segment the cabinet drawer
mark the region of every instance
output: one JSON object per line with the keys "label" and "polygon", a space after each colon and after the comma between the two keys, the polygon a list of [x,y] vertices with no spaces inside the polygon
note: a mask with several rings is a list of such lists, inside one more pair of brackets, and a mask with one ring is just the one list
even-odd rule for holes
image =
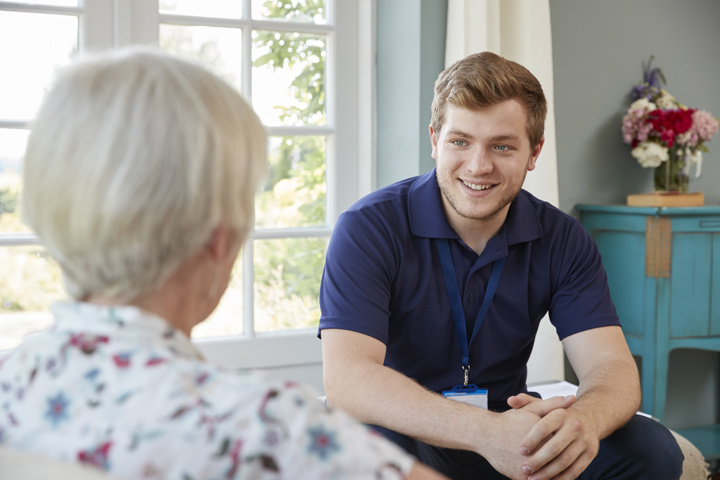
{"label": "cabinet drawer", "polygon": [[720,217],[691,216],[689,217],[672,217],[672,229],[674,233],[706,232],[720,232]]}
{"label": "cabinet drawer", "polygon": [[670,333],[672,338],[693,337],[720,337],[720,233],[701,233],[697,232],[673,234],[670,311]]}

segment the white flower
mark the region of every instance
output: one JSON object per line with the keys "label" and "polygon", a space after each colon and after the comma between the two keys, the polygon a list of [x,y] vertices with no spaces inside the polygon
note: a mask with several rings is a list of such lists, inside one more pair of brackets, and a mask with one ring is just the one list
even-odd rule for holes
{"label": "white flower", "polygon": [[639,110],[652,111],[657,108],[655,104],[651,102],[646,98],[642,97],[631,104],[629,110]]}
{"label": "white flower", "polygon": [[702,162],[702,152],[699,150],[694,151],[696,152],[691,152],[689,156],[691,163],[697,164],[701,164]]}
{"label": "white flower", "polygon": [[671,94],[664,90],[662,90],[661,93],[662,94],[657,100],[657,104],[658,108],[665,109],[671,109],[676,108],[675,99]]}
{"label": "white flower", "polygon": [[701,172],[702,162],[702,152],[699,150],[695,150],[694,152],[690,153],[689,157],[690,161],[689,164],[696,164],[695,176],[695,180],[699,178]]}
{"label": "white flower", "polygon": [[641,142],[638,146],[631,151],[632,156],[636,158],[642,167],[647,168],[656,168],[669,158],[668,152],[668,148],[653,142]]}

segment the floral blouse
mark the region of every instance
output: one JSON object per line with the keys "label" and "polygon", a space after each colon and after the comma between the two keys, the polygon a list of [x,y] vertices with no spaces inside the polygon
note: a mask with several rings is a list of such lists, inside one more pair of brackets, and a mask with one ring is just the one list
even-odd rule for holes
{"label": "floral blouse", "polygon": [[69,461],[91,464],[126,479],[175,479],[179,480],[308,478],[313,479],[398,479],[407,474],[415,460],[403,451],[342,412],[325,407],[314,394],[293,383],[273,382],[254,374],[241,374],[206,364],[187,337],[160,318],[134,307],[104,307],[83,303],[55,303],[52,308],[56,322],[46,333],[31,337],[0,361],[0,445]]}

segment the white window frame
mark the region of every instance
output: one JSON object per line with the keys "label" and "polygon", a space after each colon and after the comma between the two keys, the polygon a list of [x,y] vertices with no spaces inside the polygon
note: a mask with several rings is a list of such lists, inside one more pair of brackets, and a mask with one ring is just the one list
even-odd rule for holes
{"label": "white window frame", "polygon": [[[303,26],[302,31],[328,34],[326,66],[326,95],[327,125],[320,127],[266,127],[270,135],[318,134],[327,136],[327,202],[326,225],[321,227],[288,229],[263,229],[252,233],[243,250],[244,328],[243,336],[201,339],[194,341],[210,361],[233,368],[268,369],[302,366],[319,366],[321,362],[320,342],[315,329],[255,334],[253,324],[253,284],[253,240],[301,237],[329,237],[338,215],[356,200],[375,188],[375,0],[327,0],[327,24]],[[192,18],[158,13],[158,0],[85,0],[81,7],[58,7],[18,4],[0,1],[0,10],[80,15],[79,51],[83,52],[136,44],[158,44],[159,23],[192,24]],[[39,244],[34,236],[24,234],[0,234],[0,247]],[[29,128],[29,119],[0,119],[0,128]],[[254,27],[299,31],[290,25],[266,21],[251,21]],[[251,31],[246,28],[243,32],[243,54],[248,59],[252,48]],[[250,99],[251,73],[246,67],[243,71],[243,94]],[[203,18],[202,24],[229,26],[220,19],[211,22]],[[235,26],[243,26],[251,22],[244,20],[228,22]],[[243,18],[249,18],[247,1]]]}

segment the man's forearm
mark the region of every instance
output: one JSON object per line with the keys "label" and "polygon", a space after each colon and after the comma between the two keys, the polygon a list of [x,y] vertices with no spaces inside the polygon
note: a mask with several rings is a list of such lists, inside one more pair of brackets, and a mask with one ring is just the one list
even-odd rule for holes
{"label": "man's forearm", "polygon": [[[325,387],[329,404],[343,409],[365,423],[381,426],[426,443],[442,447],[469,450],[478,452],[484,450],[484,444],[491,435],[479,435],[493,428],[492,413],[482,409],[450,400],[428,390],[409,378],[385,366],[360,363],[346,366],[341,370],[325,369]],[[472,424],[477,428],[467,428]]]}
{"label": "man's forearm", "polygon": [[639,408],[641,397],[636,365],[623,359],[619,360],[608,361],[589,374],[580,383],[577,402],[571,407],[581,412],[583,416],[593,422],[600,439],[604,439],[629,421]]}

